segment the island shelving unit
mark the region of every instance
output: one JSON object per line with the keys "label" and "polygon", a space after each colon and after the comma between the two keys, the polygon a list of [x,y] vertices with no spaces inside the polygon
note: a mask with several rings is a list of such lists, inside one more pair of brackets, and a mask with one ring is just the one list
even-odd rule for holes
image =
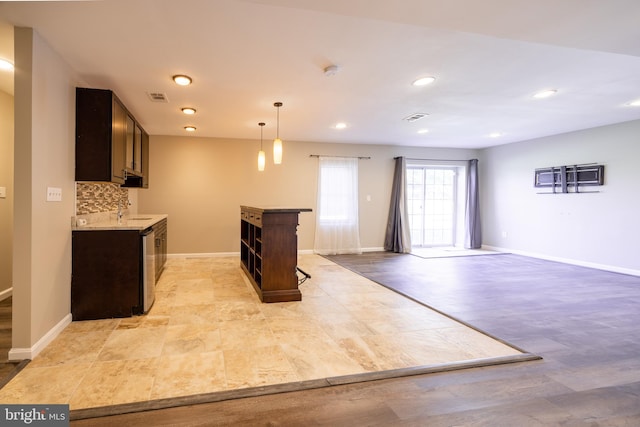
{"label": "island shelving unit", "polygon": [[265,208],[245,206],[241,206],[241,230],[240,253],[241,267],[248,277],[261,301],[265,303],[300,301],[302,296],[298,287],[297,264],[297,231],[299,212],[311,212],[310,208]]}

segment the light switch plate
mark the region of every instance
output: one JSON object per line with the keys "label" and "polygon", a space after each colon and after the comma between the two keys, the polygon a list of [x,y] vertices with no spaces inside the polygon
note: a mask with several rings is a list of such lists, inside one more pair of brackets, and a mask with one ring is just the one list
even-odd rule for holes
{"label": "light switch plate", "polygon": [[47,201],[57,202],[62,201],[62,190],[61,188],[53,187],[47,187]]}
{"label": "light switch plate", "polygon": [[6,187],[0,187],[0,198],[6,198]]}

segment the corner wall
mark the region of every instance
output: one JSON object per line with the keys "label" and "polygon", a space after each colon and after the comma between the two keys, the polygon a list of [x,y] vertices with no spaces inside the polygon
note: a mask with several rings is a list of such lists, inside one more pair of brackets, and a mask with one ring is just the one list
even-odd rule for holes
{"label": "corner wall", "polygon": [[14,115],[13,96],[12,96],[0,90],[0,187],[6,187],[6,198],[0,198],[0,300],[11,295],[12,279],[12,259],[13,223],[13,181],[14,141]]}
{"label": "corner wall", "polygon": [[[74,213],[74,148],[75,122],[75,77],[73,72],[59,55],[31,28],[15,28],[15,108],[14,185],[15,189],[13,270],[14,274],[13,293],[12,349],[9,354],[10,359],[32,358],[70,321],[71,243],[71,218]],[[62,202],[46,202],[46,190],[49,186],[62,188]]]}
{"label": "corner wall", "polygon": [[[640,240],[640,223],[637,218],[640,210],[638,163],[640,156],[640,120],[558,135],[485,149],[480,154],[481,200],[483,232],[483,244],[525,254],[583,265],[640,275],[640,262],[637,245]],[[565,194],[536,194],[545,190],[533,186],[535,168],[578,164],[599,163],[605,165],[605,186],[582,188],[586,191],[600,191],[597,193]]]}

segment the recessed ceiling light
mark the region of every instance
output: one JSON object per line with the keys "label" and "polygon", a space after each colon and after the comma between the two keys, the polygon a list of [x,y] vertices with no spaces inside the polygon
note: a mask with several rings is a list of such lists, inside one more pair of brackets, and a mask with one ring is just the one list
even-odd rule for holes
{"label": "recessed ceiling light", "polygon": [[14,69],[14,65],[10,62],[4,59],[0,59],[0,69],[5,70],[12,70]]}
{"label": "recessed ceiling light", "polygon": [[343,122],[341,122],[334,125],[335,129],[345,129],[347,126],[347,124]]}
{"label": "recessed ceiling light", "polygon": [[187,115],[192,115],[196,113],[196,110],[194,108],[188,107],[186,107],[181,109],[182,112]]}
{"label": "recessed ceiling light", "polygon": [[188,76],[184,75],[175,75],[172,77],[175,83],[182,86],[186,86],[192,83],[192,79]]}
{"label": "recessed ceiling light", "polygon": [[428,76],[426,77],[422,77],[415,80],[412,84],[414,86],[424,86],[433,83],[436,79],[436,78],[432,76]]}
{"label": "recessed ceiling light", "polygon": [[627,104],[628,106],[639,107],[640,107],[640,99],[638,99],[633,101],[632,101]]}
{"label": "recessed ceiling light", "polygon": [[556,89],[547,89],[549,90],[545,90],[538,92],[532,96],[535,98],[540,99],[549,97],[554,95],[558,92],[557,91]]}
{"label": "recessed ceiling light", "polygon": [[184,127],[185,131],[190,132],[194,132],[196,129],[196,127],[192,126],[186,126]]}
{"label": "recessed ceiling light", "polygon": [[425,134],[429,132],[429,130],[427,129],[421,129],[416,132],[419,134]]}

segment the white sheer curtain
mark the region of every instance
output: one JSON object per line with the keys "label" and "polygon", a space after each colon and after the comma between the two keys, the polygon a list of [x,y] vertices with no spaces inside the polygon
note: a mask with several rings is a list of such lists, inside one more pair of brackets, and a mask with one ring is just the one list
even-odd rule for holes
{"label": "white sheer curtain", "polygon": [[361,253],[359,234],[358,207],[358,158],[320,157],[319,162],[318,191],[314,252],[323,255],[354,253]]}

